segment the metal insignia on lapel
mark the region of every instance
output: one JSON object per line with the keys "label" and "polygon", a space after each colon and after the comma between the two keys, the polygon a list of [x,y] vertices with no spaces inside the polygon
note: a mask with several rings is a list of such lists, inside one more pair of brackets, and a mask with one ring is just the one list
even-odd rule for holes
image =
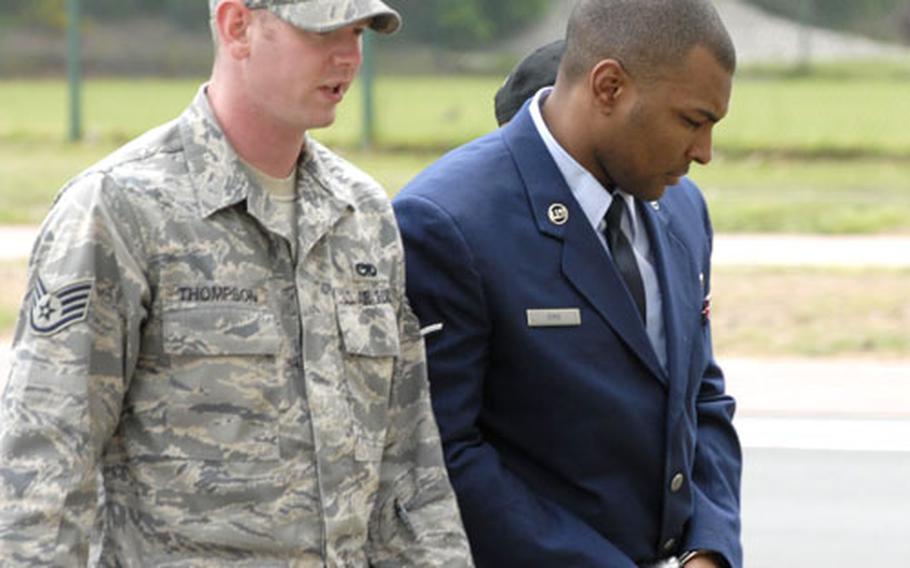
{"label": "metal insignia on lapel", "polygon": [[656,211],[660,211],[660,203],[657,201],[651,201],[650,204],[652,208]]}
{"label": "metal insignia on lapel", "polygon": [[560,226],[565,224],[569,218],[569,210],[564,204],[558,203],[550,204],[548,211],[549,220],[554,224]]}

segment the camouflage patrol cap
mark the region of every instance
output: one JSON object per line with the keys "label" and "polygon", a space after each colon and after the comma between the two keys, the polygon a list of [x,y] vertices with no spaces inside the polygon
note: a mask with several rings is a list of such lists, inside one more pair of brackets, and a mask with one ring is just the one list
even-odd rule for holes
{"label": "camouflage patrol cap", "polygon": [[[332,31],[362,20],[370,19],[369,27],[380,33],[394,33],[401,25],[400,15],[380,0],[244,0],[244,4],[251,9],[267,9],[281,19],[303,30],[320,33]],[[212,14],[221,0],[209,0]]]}

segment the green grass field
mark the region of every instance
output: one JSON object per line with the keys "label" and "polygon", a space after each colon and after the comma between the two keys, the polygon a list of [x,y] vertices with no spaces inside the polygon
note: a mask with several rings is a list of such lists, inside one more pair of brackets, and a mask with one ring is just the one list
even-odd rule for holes
{"label": "green grass field", "polygon": [[[853,78],[824,74],[792,78],[747,75],[735,84],[730,116],[716,130],[716,145],[719,152],[733,155],[752,154],[789,155],[800,157],[874,155],[910,158],[910,136],[906,135],[910,117],[910,78],[888,75]],[[494,129],[492,98],[502,79],[489,77],[379,77],[376,86],[376,128],[379,145],[388,148],[449,148]],[[86,83],[83,96],[85,130],[89,139],[119,142],[178,115],[198,88],[198,80],[93,80]],[[0,140],[61,140],[66,128],[66,84],[61,81],[0,81]],[[319,136],[332,145],[357,146],[360,139],[361,97],[356,83],[341,107],[336,124]]]}
{"label": "green grass field", "polygon": [[[692,169],[691,175],[702,187],[711,206],[716,230],[721,232],[868,233],[910,233],[910,161],[890,160],[827,160],[799,161],[775,159],[720,159],[709,167]],[[43,218],[54,196],[65,181],[114,149],[117,144],[106,142],[72,145],[56,142],[13,142],[0,140],[0,223],[37,223]],[[392,195],[418,172],[437,157],[437,152],[365,152],[342,148],[341,153],[377,178]]]}
{"label": "green grass field", "polygon": [[[870,65],[846,70],[829,66],[809,75],[795,77],[778,69],[749,71],[736,83],[730,116],[716,131],[716,161],[708,168],[693,168],[692,177],[706,190],[718,232],[910,233],[910,137],[906,133],[910,118],[910,72],[902,67]],[[90,80],[83,93],[86,142],[74,145],[61,142],[66,128],[66,87],[63,81],[0,81],[0,223],[36,223],[43,217],[54,194],[65,181],[125,141],[178,115],[198,90],[199,80],[144,80]],[[501,80],[489,77],[380,77],[376,86],[378,151],[358,152],[362,107],[357,85],[348,95],[332,128],[313,132],[317,138],[335,147],[373,175],[393,194],[444,150],[493,130],[492,97]]]}
{"label": "green grass field", "polygon": [[910,233],[910,159],[816,160],[771,159],[759,158],[742,160],[720,158],[707,167],[694,167],[690,174],[703,190],[710,205],[716,232],[780,232],[838,234]]}
{"label": "green grass field", "polygon": [[729,116],[718,128],[716,143],[721,152],[747,154],[757,151],[778,155],[823,156],[881,155],[899,157],[910,157],[910,139],[906,128],[910,121],[910,80],[877,79],[851,80],[822,77],[818,78],[770,79],[748,79],[735,83]]}

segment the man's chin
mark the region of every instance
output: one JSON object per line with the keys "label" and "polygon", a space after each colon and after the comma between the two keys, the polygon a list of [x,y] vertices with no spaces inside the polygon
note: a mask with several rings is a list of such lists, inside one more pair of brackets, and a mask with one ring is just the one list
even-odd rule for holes
{"label": "man's chin", "polygon": [[645,201],[656,201],[660,199],[671,185],[655,184],[655,185],[642,188],[638,191],[634,193],[628,192],[640,200]]}
{"label": "man's chin", "polygon": [[327,128],[333,125],[335,121],[335,116],[333,112],[330,116],[325,116],[315,119],[308,121],[305,125],[305,130],[315,130],[320,129]]}

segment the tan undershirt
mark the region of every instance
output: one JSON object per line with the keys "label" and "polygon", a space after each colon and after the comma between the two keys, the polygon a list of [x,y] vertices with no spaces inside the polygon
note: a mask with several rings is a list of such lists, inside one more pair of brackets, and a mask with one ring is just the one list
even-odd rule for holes
{"label": "tan undershirt", "polygon": [[298,228],[297,222],[296,191],[297,172],[296,167],[287,178],[276,178],[269,175],[248,163],[240,160],[250,173],[252,178],[265,190],[271,200],[286,217],[291,231],[291,251],[296,259]]}

